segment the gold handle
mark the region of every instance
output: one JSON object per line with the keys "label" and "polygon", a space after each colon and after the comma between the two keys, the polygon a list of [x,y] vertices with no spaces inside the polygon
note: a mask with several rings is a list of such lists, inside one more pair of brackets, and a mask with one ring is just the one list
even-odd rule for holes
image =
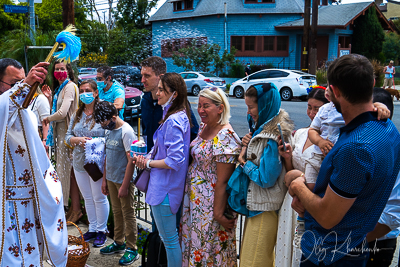
{"label": "gold handle", "polygon": [[[23,103],[22,107],[26,109],[29,105],[40,83],[36,82],[31,86],[31,88]],[[45,61],[46,62],[50,63],[51,60],[55,51],[58,49],[60,43],[56,42],[48,55]]]}

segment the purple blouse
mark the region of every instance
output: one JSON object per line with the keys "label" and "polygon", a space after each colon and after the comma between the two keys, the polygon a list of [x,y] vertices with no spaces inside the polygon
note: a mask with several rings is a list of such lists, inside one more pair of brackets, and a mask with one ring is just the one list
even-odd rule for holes
{"label": "purple blouse", "polygon": [[[190,123],[185,111],[180,111],[169,116],[167,120],[161,125],[154,134],[153,138],[155,145],[157,139],[158,145],[154,160],[160,160],[165,159],[165,163],[173,169],[152,168],[150,174],[150,179],[146,196],[146,202],[150,205],[159,205],[165,198],[168,193],[170,207],[173,214],[177,213],[183,199],[185,180],[188,168],[189,158],[190,134]],[[154,148],[150,153],[153,153]]]}

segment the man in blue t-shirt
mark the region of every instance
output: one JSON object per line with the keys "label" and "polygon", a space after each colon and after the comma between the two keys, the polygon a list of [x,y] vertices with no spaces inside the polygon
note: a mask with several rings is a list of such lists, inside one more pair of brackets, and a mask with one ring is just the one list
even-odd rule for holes
{"label": "man in blue t-shirt", "polygon": [[368,59],[363,56],[351,54],[339,58],[332,62],[328,70],[328,92],[338,112],[342,113],[346,125],[340,129],[340,136],[337,142],[324,159],[313,192],[309,190],[305,183],[304,174],[291,171],[287,175],[296,174],[297,178],[289,186],[289,192],[294,198],[291,206],[299,213],[305,213],[305,232],[302,238],[301,247],[303,253],[301,266],[328,266],[335,263],[335,266],[365,266],[368,259],[369,249],[366,240],[366,234],[373,230],[386,204],[396,179],[400,166],[400,134],[390,119],[384,120],[377,120],[377,114],[373,112],[372,97],[374,82],[374,75],[373,68]]}
{"label": "man in blue t-shirt", "polygon": [[107,101],[113,103],[119,112],[119,116],[123,121],[123,116],[125,104],[125,92],[124,87],[120,83],[113,79],[113,70],[108,66],[102,66],[97,69],[97,74],[96,78],[98,87],[99,97],[102,100]]}

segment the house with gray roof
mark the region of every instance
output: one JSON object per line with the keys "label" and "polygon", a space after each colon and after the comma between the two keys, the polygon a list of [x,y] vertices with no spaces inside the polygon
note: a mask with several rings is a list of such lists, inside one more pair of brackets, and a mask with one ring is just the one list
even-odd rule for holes
{"label": "house with gray roof", "polygon": [[[161,56],[167,63],[168,71],[181,71],[183,70],[173,65],[172,54],[196,40],[198,45],[205,43],[221,45],[221,55],[224,50],[233,47],[237,49],[235,56],[244,63],[249,62],[257,64],[265,64],[270,63],[277,68],[299,69],[302,55],[302,42],[304,19],[304,0],[167,0],[149,20],[152,26],[153,50],[153,55]],[[330,0],[320,0],[318,15],[317,59],[320,65],[327,61],[333,60],[342,54],[350,53],[354,19],[363,14],[370,8],[375,8],[384,30],[393,30],[391,25],[382,14],[374,2],[368,2],[338,5]]]}

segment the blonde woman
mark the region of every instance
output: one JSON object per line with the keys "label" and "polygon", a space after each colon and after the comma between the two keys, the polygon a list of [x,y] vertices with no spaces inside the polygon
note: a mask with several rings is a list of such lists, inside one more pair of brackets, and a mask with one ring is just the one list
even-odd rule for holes
{"label": "blonde woman", "polygon": [[183,257],[183,266],[227,266],[237,266],[236,238],[235,234],[236,216],[227,209],[227,200],[226,185],[234,170],[241,148],[241,141],[229,123],[230,113],[230,108],[227,97],[221,89],[215,88],[203,89],[199,94],[198,111],[202,123],[197,137],[191,142],[190,151],[193,161],[189,168],[186,182],[181,225],[181,230]]}

